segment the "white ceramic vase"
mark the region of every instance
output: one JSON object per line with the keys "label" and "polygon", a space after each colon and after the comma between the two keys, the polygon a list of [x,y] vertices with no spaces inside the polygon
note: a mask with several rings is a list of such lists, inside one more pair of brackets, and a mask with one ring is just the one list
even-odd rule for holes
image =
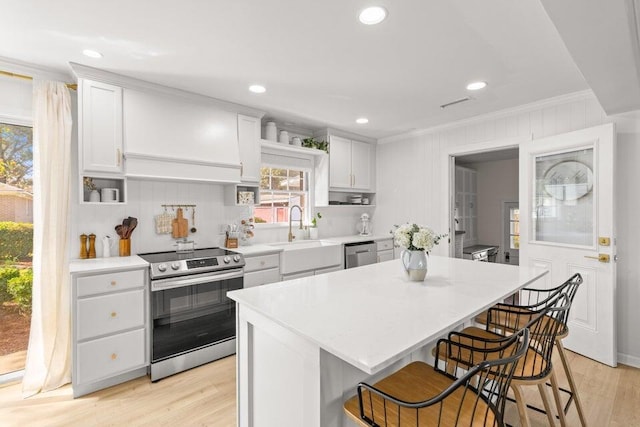
{"label": "white ceramic vase", "polygon": [[401,259],[405,270],[408,276],[410,281],[422,281],[425,279],[427,272],[427,254],[422,250],[403,250],[401,254]]}
{"label": "white ceramic vase", "polygon": [[89,202],[99,202],[101,201],[100,194],[97,190],[92,190],[89,195]]}

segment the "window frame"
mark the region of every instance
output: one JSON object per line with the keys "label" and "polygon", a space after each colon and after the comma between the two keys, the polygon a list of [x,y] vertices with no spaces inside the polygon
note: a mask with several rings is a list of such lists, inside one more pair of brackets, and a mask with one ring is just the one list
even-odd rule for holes
{"label": "window frame", "polygon": [[[313,168],[299,167],[276,163],[260,162],[260,168],[282,169],[289,170],[299,171],[303,172],[306,178],[306,191],[278,190],[263,190],[266,191],[273,192],[274,194],[281,193],[306,193],[307,206],[302,209],[302,220],[304,225],[309,225],[313,214],[313,210],[314,202],[313,198],[314,192],[314,172]],[[255,208],[260,206],[256,205],[253,209],[254,223],[254,227],[259,229],[278,228],[284,228],[289,226],[289,222],[282,222],[260,223],[255,221]],[[262,193],[263,189],[259,186],[258,190],[260,193],[260,200],[262,200]]]}

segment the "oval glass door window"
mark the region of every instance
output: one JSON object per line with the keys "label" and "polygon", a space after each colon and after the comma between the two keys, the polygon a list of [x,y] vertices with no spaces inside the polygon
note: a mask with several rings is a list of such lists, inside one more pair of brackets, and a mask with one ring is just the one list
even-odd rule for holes
{"label": "oval glass door window", "polygon": [[593,173],[591,169],[583,163],[576,161],[564,161],[554,165],[545,173],[544,180],[544,187],[546,192],[557,200],[562,200],[567,201],[576,200],[591,192],[593,185]]}

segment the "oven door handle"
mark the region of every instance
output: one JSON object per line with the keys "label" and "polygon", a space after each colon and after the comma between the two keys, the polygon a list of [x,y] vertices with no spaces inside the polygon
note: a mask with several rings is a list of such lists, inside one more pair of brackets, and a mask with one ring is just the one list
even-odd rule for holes
{"label": "oven door handle", "polygon": [[235,270],[237,271],[215,274],[209,274],[205,276],[201,276],[196,278],[174,279],[157,280],[152,282],[151,287],[151,291],[157,291],[175,288],[195,285],[237,278],[242,278],[244,274],[243,270]]}

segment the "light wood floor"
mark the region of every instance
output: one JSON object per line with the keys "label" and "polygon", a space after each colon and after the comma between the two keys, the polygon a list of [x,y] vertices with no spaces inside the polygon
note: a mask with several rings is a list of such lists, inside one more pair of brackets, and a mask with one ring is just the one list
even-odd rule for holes
{"label": "light wood floor", "polygon": [[[73,400],[69,386],[25,400],[21,399],[19,383],[0,387],[0,426],[169,426],[235,426],[235,357],[228,358],[167,378],[153,384],[145,377]],[[640,426],[640,370],[622,365],[614,369],[569,352],[574,374],[591,427],[623,427]],[[534,427],[547,425],[546,416],[530,411],[531,420]],[[519,425],[515,405],[510,404],[506,421],[513,425]],[[577,413],[573,404],[568,413],[569,426],[579,426]],[[561,374],[560,382],[566,385],[565,379]],[[537,396],[532,392],[532,404]]]}

